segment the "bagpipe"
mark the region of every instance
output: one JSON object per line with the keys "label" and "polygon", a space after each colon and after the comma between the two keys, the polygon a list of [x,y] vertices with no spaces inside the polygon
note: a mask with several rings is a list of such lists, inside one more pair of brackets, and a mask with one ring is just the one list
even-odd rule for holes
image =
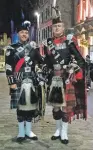
{"label": "bagpipe", "polygon": [[46,104],[46,84],[48,80],[44,69],[45,69],[46,66],[44,65],[40,67],[39,68],[37,64],[35,67],[35,71],[37,78],[38,83],[37,90],[39,102],[39,114],[42,118],[43,119],[44,119]]}

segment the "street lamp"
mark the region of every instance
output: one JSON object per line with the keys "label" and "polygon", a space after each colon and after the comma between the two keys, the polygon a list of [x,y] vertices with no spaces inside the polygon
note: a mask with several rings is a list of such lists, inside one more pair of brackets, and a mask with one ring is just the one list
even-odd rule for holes
{"label": "street lamp", "polygon": [[56,1],[58,0],[53,0],[53,7],[56,7]]}
{"label": "street lamp", "polygon": [[37,42],[39,45],[39,23],[40,19],[39,21],[40,17],[40,14],[37,12],[36,11],[34,15],[37,17]]}
{"label": "street lamp", "polygon": [[39,22],[40,14],[37,12],[35,12],[35,16],[37,17],[37,26],[39,29]]}

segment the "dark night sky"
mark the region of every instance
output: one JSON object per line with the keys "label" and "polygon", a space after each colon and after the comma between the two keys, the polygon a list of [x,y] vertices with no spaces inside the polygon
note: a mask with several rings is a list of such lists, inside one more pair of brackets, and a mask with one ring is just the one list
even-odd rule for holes
{"label": "dark night sky", "polygon": [[6,32],[9,34],[10,32],[10,22],[12,18],[14,20],[16,24],[15,25],[21,22],[21,10],[20,12],[21,9],[20,4],[20,0],[0,0],[0,31],[1,33]]}
{"label": "dark night sky", "polygon": [[[11,19],[13,19],[15,23],[15,27],[17,27],[22,21],[21,9],[22,11],[23,9],[24,15],[26,20],[29,20],[28,13],[30,9],[33,9],[33,4],[35,4],[37,0],[0,0],[0,34],[4,33],[5,31],[9,36],[10,34],[10,23]],[[30,2],[32,3],[29,3]]]}

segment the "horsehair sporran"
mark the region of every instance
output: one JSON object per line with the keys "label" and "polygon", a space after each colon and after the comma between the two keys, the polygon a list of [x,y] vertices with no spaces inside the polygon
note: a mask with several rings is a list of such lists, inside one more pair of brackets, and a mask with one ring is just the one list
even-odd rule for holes
{"label": "horsehair sporran", "polygon": [[32,89],[35,93],[35,88],[33,84],[33,81],[32,80],[27,78],[28,79],[24,79],[22,82],[20,96],[21,96],[23,89],[25,90],[25,94],[26,98],[25,96],[26,102],[28,101],[29,103],[31,99],[30,95],[32,94],[30,94],[31,90],[29,89],[33,88]]}

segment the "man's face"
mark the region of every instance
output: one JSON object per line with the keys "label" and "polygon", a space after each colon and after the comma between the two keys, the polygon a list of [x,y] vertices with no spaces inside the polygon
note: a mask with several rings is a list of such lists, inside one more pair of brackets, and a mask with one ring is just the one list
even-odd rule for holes
{"label": "man's face", "polygon": [[20,42],[26,42],[28,40],[29,36],[29,34],[27,30],[22,30],[18,32],[18,34]]}
{"label": "man's face", "polygon": [[58,37],[64,34],[64,23],[56,23],[58,24],[54,24],[53,27],[53,35],[56,37]]}

